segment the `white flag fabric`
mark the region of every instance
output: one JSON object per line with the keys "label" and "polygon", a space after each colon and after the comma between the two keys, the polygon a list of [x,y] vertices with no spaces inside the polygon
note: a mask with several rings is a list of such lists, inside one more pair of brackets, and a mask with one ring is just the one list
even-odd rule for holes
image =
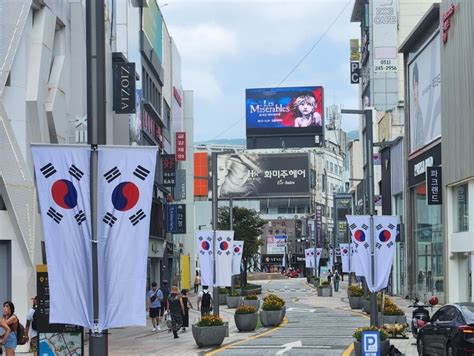
{"label": "white flag fabric", "polygon": [[316,251],[316,268],[319,268],[320,266],[320,261],[322,252],[322,248],[317,248]]}
{"label": "white flag fabric", "polygon": [[339,244],[341,253],[342,269],[343,273],[347,273],[351,272],[350,263],[349,258],[350,260],[350,257],[349,244],[345,243],[341,243]]}
{"label": "white flag fabric", "polygon": [[314,248],[309,248],[305,249],[305,267],[308,268],[314,268],[315,261],[314,254]]}
{"label": "white flag fabric", "polygon": [[357,254],[359,258],[360,267],[366,280],[369,290],[375,291],[371,278],[370,234],[370,216],[354,215],[353,216],[347,215],[348,224],[351,232],[352,242],[354,246],[354,254]]}
{"label": "white flag fabric", "polygon": [[333,249],[329,249],[328,267],[331,271],[334,267],[334,253]]}
{"label": "white flag fabric", "polygon": [[364,276],[364,274],[360,260],[360,257],[357,250],[356,249],[356,245],[352,243],[350,245],[350,264],[351,272],[354,272],[356,276]]}
{"label": "white flag fabric", "polygon": [[145,299],[142,295],[146,289],[147,260],[151,210],[157,151],[156,147],[105,147],[99,147],[98,158],[98,213],[97,218],[98,232],[99,315],[99,330],[136,325],[146,325]]}
{"label": "white flag fabric", "polygon": [[201,279],[201,285],[206,286],[212,287],[214,285],[213,278],[213,230],[198,230],[195,234],[200,267]]}
{"label": "white flag fabric", "polygon": [[233,243],[233,247],[232,268],[232,275],[240,274],[241,270],[241,263],[244,245],[244,241],[240,241],[234,240]]}
{"label": "white flag fabric", "polygon": [[397,229],[397,216],[374,216],[375,238],[375,243],[374,247],[375,255],[376,272],[375,289],[378,291],[387,287],[395,253],[395,241]]}
{"label": "white flag fabric", "polygon": [[50,300],[49,311],[49,323],[58,323],[79,325],[88,328],[92,328],[93,303],[92,288],[92,261],[90,201],[90,147],[46,145],[44,146],[32,146],[32,152],[36,176],[36,182],[40,204],[47,258]]}
{"label": "white flag fabric", "polygon": [[232,261],[233,257],[232,250],[234,234],[234,231],[226,230],[216,230],[216,256],[215,254],[216,261],[216,286],[223,287],[231,286],[232,266]]}

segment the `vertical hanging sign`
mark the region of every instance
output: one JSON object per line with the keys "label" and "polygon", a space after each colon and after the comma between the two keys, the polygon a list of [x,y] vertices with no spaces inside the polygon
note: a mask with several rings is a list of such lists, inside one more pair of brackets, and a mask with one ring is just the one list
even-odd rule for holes
{"label": "vertical hanging sign", "polygon": [[316,246],[321,247],[322,247],[323,244],[322,239],[322,206],[318,204],[316,206],[315,220],[316,224],[316,231],[315,235],[316,239]]}
{"label": "vertical hanging sign", "polygon": [[173,154],[162,155],[163,180],[163,186],[168,187],[174,187],[176,183],[176,162],[175,155]]}
{"label": "vertical hanging sign", "polygon": [[186,132],[176,132],[176,161],[185,161],[186,159]]}
{"label": "vertical hanging sign", "polygon": [[427,194],[427,205],[442,205],[442,167],[427,167],[426,170]]}
{"label": "vertical hanging sign", "polygon": [[118,114],[130,114],[136,112],[136,94],[135,63],[126,63],[121,62],[117,63],[113,63],[113,81],[114,85],[113,104],[113,110]]}

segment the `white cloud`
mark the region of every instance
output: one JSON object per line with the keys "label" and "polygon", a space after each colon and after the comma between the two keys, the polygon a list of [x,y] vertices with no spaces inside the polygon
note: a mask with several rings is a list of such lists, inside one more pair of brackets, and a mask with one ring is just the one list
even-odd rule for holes
{"label": "white cloud", "polygon": [[192,89],[196,98],[204,100],[211,103],[215,103],[222,95],[222,90],[220,85],[214,74],[209,70],[199,71],[192,67],[183,70],[183,78],[185,78],[184,84],[186,88]]}

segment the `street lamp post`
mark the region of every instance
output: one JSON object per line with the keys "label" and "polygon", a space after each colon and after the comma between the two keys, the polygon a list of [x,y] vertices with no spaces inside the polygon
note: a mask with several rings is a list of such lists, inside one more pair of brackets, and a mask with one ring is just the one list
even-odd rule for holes
{"label": "street lamp post", "polygon": [[[373,124],[372,109],[356,110],[346,109],[342,109],[341,114],[350,114],[365,115],[365,143],[366,168],[364,171],[364,177],[367,189],[368,205],[368,212],[370,216],[370,245],[371,267],[371,276],[370,276],[372,285],[375,285],[375,264],[373,215],[375,215],[374,192],[374,176],[373,153]],[[370,311],[371,310],[370,320],[371,326],[378,326],[377,294],[376,292],[372,292],[370,301],[371,303]]]}

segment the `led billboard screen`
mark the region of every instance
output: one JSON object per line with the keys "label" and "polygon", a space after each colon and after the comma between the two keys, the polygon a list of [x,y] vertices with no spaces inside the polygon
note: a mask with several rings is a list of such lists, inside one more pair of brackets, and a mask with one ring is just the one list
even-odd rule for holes
{"label": "led billboard screen", "polygon": [[217,171],[218,198],[227,198],[231,196],[236,199],[241,198],[246,198],[273,197],[295,195],[309,195],[309,162],[307,154],[241,154],[218,155]]}
{"label": "led billboard screen", "polygon": [[246,122],[247,136],[270,135],[296,135],[313,134],[321,138],[319,142],[322,142],[324,119],[323,88],[319,86],[313,86],[309,87],[269,88],[246,89]]}

